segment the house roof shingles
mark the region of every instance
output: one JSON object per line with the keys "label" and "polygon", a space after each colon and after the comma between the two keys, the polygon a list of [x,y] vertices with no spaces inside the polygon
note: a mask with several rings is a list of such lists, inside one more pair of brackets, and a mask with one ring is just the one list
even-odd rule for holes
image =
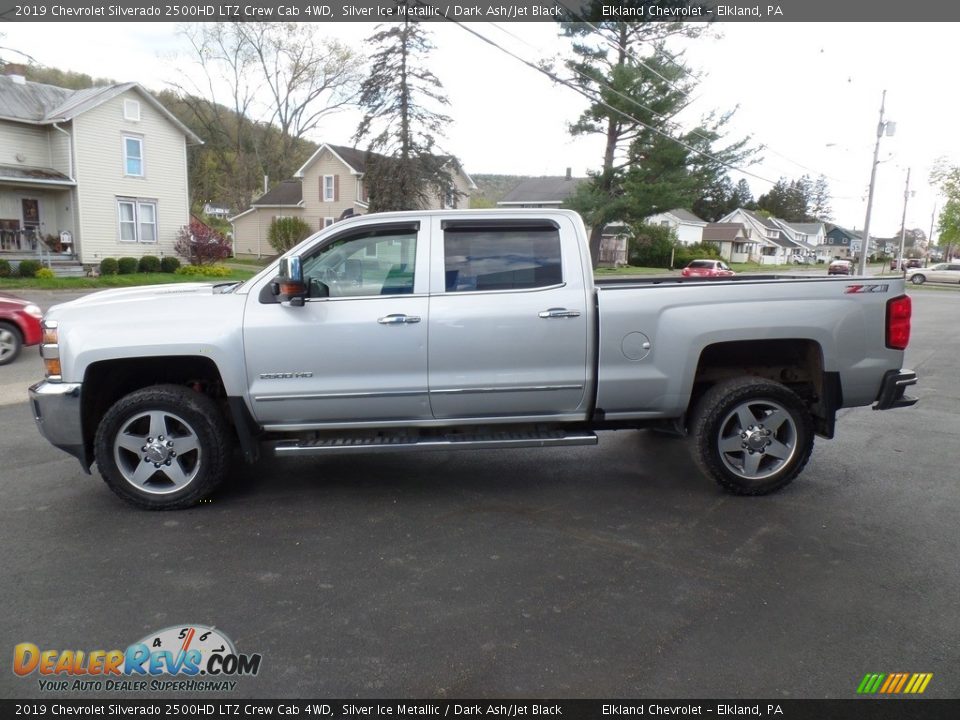
{"label": "house roof shingles", "polygon": [[266,193],[255,200],[252,204],[253,207],[262,206],[295,206],[302,202],[302,183],[298,180],[284,180]]}
{"label": "house roof shingles", "polygon": [[25,123],[45,125],[70,120],[129,90],[135,90],[194,143],[202,143],[201,139],[178,119],[138,83],[133,82],[75,90],[29,81],[18,81],[9,76],[0,76],[0,117]]}
{"label": "house roof shingles", "polygon": [[529,178],[523,180],[502,198],[501,203],[539,203],[553,202],[560,203],[568,199],[587,178],[568,178],[564,176],[545,176],[547,177]]}
{"label": "house roof shingles", "polygon": [[691,223],[706,224],[706,221],[700,218],[690,211],[682,208],[678,208],[667,211],[667,214],[672,215],[681,221]]}
{"label": "house roof shingles", "polygon": [[742,223],[709,223],[703,228],[703,242],[730,242],[740,239],[746,242],[746,229]]}

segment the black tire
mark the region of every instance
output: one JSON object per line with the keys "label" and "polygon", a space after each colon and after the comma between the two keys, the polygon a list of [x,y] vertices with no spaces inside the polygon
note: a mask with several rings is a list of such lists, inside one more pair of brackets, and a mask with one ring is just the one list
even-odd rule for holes
{"label": "black tire", "polygon": [[911,282],[917,285],[923,284],[926,280],[925,275],[919,274],[914,274],[911,278]]}
{"label": "black tire", "polygon": [[14,325],[4,322],[0,322],[0,366],[11,363],[17,358],[21,351],[22,347],[22,338],[19,329]]}
{"label": "black tire", "polygon": [[171,510],[187,508],[208,497],[225,477],[232,449],[232,432],[214,401],[205,395],[180,385],[156,385],[132,392],[115,403],[102,418],[95,436],[95,456],[101,476],[114,493],[137,507],[153,510]]}
{"label": "black tire", "polygon": [[708,390],[697,404],[690,427],[693,455],[698,466],[705,475],[712,478],[725,490],[733,494],[754,496],[768,494],[785,487],[802,471],[812,453],[814,436],[811,416],[801,399],[792,391],[778,382],[754,377],[743,377],[720,382]]}

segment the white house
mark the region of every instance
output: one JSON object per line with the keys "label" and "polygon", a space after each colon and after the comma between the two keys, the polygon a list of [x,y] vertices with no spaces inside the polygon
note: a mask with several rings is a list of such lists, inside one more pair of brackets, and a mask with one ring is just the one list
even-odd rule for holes
{"label": "white house", "polygon": [[742,208],[738,208],[721,219],[718,223],[741,223],[746,230],[747,239],[751,242],[756,243],[756,251],[750,255],[750,261],[759,263],[772,265],[789,263],[795,252],[802,252],[803,248],[791,240],[784,231],[774,220]]}
{"label": "white house", "polygon": [[647,217],[645,222],[649,224],[665,226],[673,229],[679,242],[684,245],[694,245],[703,242],[703,232],[708,223],[687,210],[678,208]]}
{"label": "white house", "polygon": [[0,252],[11,257],[65,255],[92,265],[107,257],[154,255],[173,255],[178,231],[190,222],[186,147],[202,141],[141,86],[133,82],[76,91],[28,81],[18,75],[0,76]]}

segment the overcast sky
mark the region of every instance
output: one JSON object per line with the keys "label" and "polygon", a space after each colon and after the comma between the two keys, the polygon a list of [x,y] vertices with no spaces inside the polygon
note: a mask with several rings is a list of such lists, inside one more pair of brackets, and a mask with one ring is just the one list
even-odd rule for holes
{"label": "overcast sky", "polygon": [[[900,227],[906,169],[911,166],[914,194],[908,204],[907,225],[929,231],[937,195],[927,182],[931,165],[941,155],[960,165],[960,96],[955,89],[958,24],[784,23],[729,23],[720,28],[723,35],[686,44],[686,62],[704,76],[697,90],[694,117],[713,109],[738,109],[730,126],[732,138],[750,134],[764,159],[746,169],[761,178],[746,176],[756,197],[780,176],[827,175],[833,196],[834,221],[849,227],[863,228],[872,153],[882,89],[887,89],[886,118],[897,122],[896,136],[882,138],[872,234],[892,236]],[[460,157],[468,173],[561,175],[568,166],[579,176],[600,165],[603,141],[598,138],[571,138],[566,128],[583,110],[586,100],[449,23],[429,23],[436,49],[432,66],[448,92],[453,120],[444,148]],[[173,23],[19,23],[6,25],[6,45],[25,50],[43,64],[123,81],[134,80],[154,90],[167,87],[187,61],[173,59],[185,49]],[[470,27],[532,62],[565,50],[554,22],[501,24],[475,23]],[[360,23],[316,23],[316,32],[338,38],[360,50],[375,26]],[[348,111],[330,119],[312,139],[348,145],[360,115]]]}

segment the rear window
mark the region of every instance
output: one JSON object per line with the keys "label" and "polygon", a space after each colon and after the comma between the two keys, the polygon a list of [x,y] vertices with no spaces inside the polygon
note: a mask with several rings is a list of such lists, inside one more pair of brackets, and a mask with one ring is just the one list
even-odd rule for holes
{"label": "rear window", "polygon": [[700,260],[698,261],[693,261],[689,263],[688,267],[693,268],[713,268],[715,265],[713,261]]}
{"label": "rear window", "polygon": [[445,230],[444,241],[445,267],[445,287],[447,292],[459,292],[501,290],[524,290],[550,286],[562,283],[561,257],[559,231],[551,227],[514,228],[450,228]]}

